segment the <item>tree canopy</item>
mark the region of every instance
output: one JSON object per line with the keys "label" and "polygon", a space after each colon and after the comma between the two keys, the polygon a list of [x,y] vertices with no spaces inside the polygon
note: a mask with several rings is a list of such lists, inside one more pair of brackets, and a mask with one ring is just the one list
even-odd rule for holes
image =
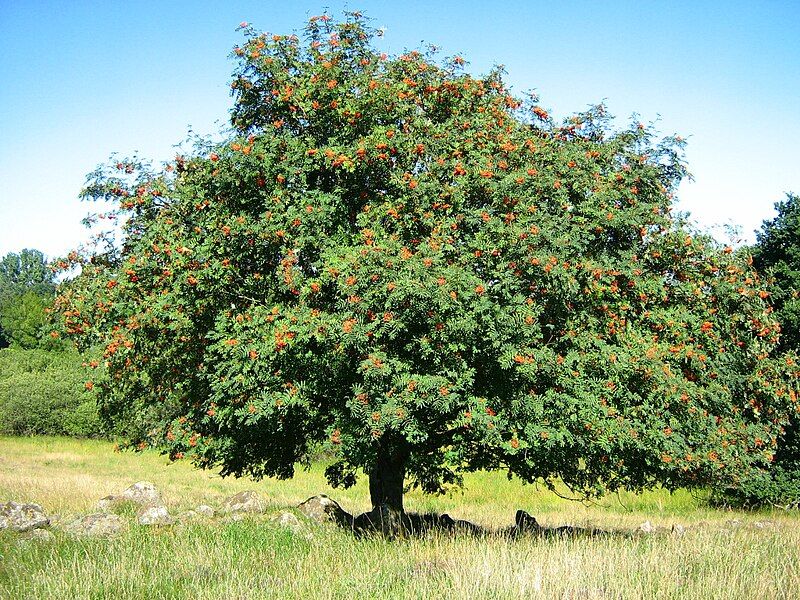
{"label": "tree canopy", "polygon": [[0,260],[0,347],[6,346],[12,343],[22,348],[35,348],[43,341],[43,329],[47,321],[45,310],[51,305],[55,294],[55,276],[42,253],[37,250],[25,249],[18,253],[9,253]]}
{"label": "tree canopy", "polygon": [[800,198],[788,193],[786,199],[775,204],[777,215],[774,219],[764,222],[760,232],[757,232],[757,242],[752,250],[754,265],[758,271],[770,278],[771,300],[775,308],[775,315],[781,324],[781,337],[779,343],[781,348],[796,350],[800,347],[800,301],[797,296],[800,291]]}
{"label": "tree canopy", "polygon": [[779,332],[761,282],[744,257],[693,231],[671,213],[674,191],[684,173],[680,138],[661,139],[640,122],[616,131],[602,105],[557,124],[533,97],[519,99],[508,91],[500,68],[478,78],[466,72],[462,57],[443,58],[433,49],[386,57],[372,46],[374,33],[360,14],[350,12],[342,22],[314,16],[300,36],[264,34],[246,25],[233,80],[232,132],[223,144],[202,144],[156,171],[137,161],[115,161],[92,174],[85,197],[116,201],[125,224],[121,247],[80,257],[83,271],[58,300],[65,330],[85,345],[101,344],[105,354],[94,380],[106,416],[122,425],[134,443],[151,444],[226,474],[289,477],[321,442],[336,458],[328,473],[331,483],[349,485],[361,471],[368,473],[373,505],[401,510],[404,482],[434,493],[474,469],[502,469],[526,481],[563,482],[584,496],[624,487],[697,485],[738,478],[771,458],[780,426],[796,405],[794,360],[773,353]]}
{"label": "tree canopy", "polygon": [[[775,317],[780,324],[779,349],[796,354],[800,348],[800,301],[797,296],[800,291],[800,198],[793,194],[787,194],[786,199],[775,204],[776,217],[763,223],[752,250],[754,266],[765,279]],[[779,436],[773,462],[749,477],[722,490],[715,500],[731,504],[755,506],[769,504],[783,506],[800,506],[800,421],[796,412]]]}

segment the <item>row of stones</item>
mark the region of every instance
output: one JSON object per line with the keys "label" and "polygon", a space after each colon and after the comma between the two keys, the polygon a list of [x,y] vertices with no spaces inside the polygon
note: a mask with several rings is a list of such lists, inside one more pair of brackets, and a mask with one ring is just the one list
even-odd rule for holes
{"label": "row of stones", "polygon": [[[97,512],[75,518],[63,526],[64,530],[72,534],[95,536],[113,535],[126,527],[127,522],[114,511],[130,505],[136,509],[136,520],[140,525],[157,526],[173,525],[175,521],[165,505],[159,490],[151,482],[141,481],[132,485],[119,494],[107,496],[97,502]],[[12,501],[0,504],[0,530],[6,529],[19,533],[25,533],[29,537],[43,539],[53,536],[48,529],[60,521],[59,517],[46,514],[42,506],[34,503],[18,503]],[[259,514],[266,512],[266,504],[255,491],[244,491],[227,498],[217,510],[208,505],[200,505],[181,514],[178,519],[184,522],[200,518],[212,518],[218,515],[225,515],[235,521],[246,513]],[[283,516],[283,523],[287,524],[290,519]],[[297,518],[289,513],[285,513],[290,517]]]}
{"label": "row of stones", "polygon": [[[65,531],[78,535],[100,536],[116,534],[127,526],[127,522],[114,512],[125,506],[136,506],[136,519],[139,524],[150,526],[168,526],[176,523],[164,503],[160,491],[151,482],[141,481],[132,485],[119,494],[107,496],[97,502],[97,512],[76,518],[62,527]],[[382,530],[386,524],[385,516],[378,509],[356,516],[348,514],[337,502],[320,493],[297,506],[299,512],[310,520],[318,523],[331,522],[356,532]],[[48,516],[39,504],[8,502],[0,505],[0,530],[6,529],[25,534],[29,537],[43,539],[53,537],[48,528],[60,521],[58,517]],[[246,514],[263,514],[267,508],[266,504],[255,491],[242,491],[226,499],[217,510],[208,505],[201,505],[178,516],[180,522],[223,515],[228,520],[239,520]],[[479,535],[491,532],[467,521],[455,520],[446,515],[404,515],[399,527],[418,534],[430,529],[454,530]],[[523,534],[552,535],[601,534],[605,532],[568,526],[555,528],[542,527],[531,515],[520,509],[516,515],[514,527],[498,532],[514,536]],[[680,525],[675,525],[670,529],[652,526],[647,520],[634,532],[639,534],[662,533],[683,534],[686,529]],[[299,531],[303,526],[293,513],[284,511],[273,518],[278,524]],[[753,527],[761,528],[773,526],[771,521],[753,523]],[[734,528],[740,525],[739,521],[728,521],[728,527]]]}

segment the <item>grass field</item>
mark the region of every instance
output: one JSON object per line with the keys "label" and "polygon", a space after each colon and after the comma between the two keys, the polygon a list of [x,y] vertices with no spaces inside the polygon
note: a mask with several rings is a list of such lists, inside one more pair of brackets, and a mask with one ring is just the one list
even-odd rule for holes
{"label": "grass field", "polygon": [[[405,503],[407,510],[444,512],[492,528],[510,526],[517,508],[525,509],[547,526],[570,525],[601,528],[610,534],[592,538],[507,538],[433,535],[410,540],[357,539],[335,527],[306,524],[296,533],[269,520],[316,493],[327,493],[352,514],[369,509],[366,481],[347,491],[328,489],[321,467],[299,472],[294,480],[256,482],[221,478],[182,463],[171,464],[155,453],[115,453],[108,442],[52,438],[0,438],[0,501],[36,502],[66,523],[75,515],[91,513],[99,497],[120,492],[136,480],[152,480],[161,490],[172,515],[202,503],[218,506],[224,498],[244,489],[256,489],[269,503],[268,515],[227,523],[218,520],[153,529],[133,524],[123,534],[111,539],[75,538],[54,526],[51,541],[23,541],[15,534],[0,531],[0,598],[221,598],[543,598],[800,598],[800,514],[774,511],[751,513],[712,510],[687,492],[613,495],[592,506],[563,500],[548,491],[506,480],[502,474],[477,474],[467,477],[464,491],[433,498],[410,492]],[[686,526],[685,534],[630,535],[647,519],[656,527]]]}

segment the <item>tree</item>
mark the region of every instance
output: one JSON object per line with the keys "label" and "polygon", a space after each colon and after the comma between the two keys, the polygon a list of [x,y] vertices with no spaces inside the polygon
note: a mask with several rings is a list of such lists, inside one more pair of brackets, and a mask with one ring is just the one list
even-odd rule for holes
{"label": "tree", "polygon": [[757,232],[757,243],[752,249],[754,267],[769,278],[771,301],[774,307],[777,320],[781,323],[781,336],[779,340],[779,348],[786,350],[796,350],[800,348],[800,301],[797,296],[800,291],[800,198],[792,194],[787,194],[786,200],[775,203],[777,215],[774,219],[763,222],[761,232]]}
{"label": "tree", "polygon": [[[754,267],[765,276],[770,301],[774,309],[774,316],[780,324],[781,335],[778,341],[778,349],[796,354],[800,349],[800,268],[800,197],[788,193],[786,199],[774,205],[778,216],[763,223],[752,251]],[[726,489],[718,500],[728,503],[750,505],[772,504],[786,506],[800,506],[800,426],[796,412],[779,436],[773,463],[750,478]]]}
{"label": "tree", "polygon": [[42,329],[46,321],[45,309],[51,304],[55,294],[54,272],[50,269],[43,254],[39,250],[25,249],[18,254],[10,252],[0,260],[0,348],[13,343],[23,348],[32,348],[38,346],[42,340]]}
{"label": "tree", "polygon": [[12,298],[0,311],[0,326],[7,336],[8,344],[25,349],[31,349],[46,345],[46,337],[44,329],[48,322],[47,310],[52,303],[53,297],[48,298],[40,295],[33,291],[28,291],[20,295]]}
{"label": "tree", "polygon": [[102,344],[106,357],[95,378],[105,416],[124,428],[134,444],[157,444],[173,458],[191,457],[200,467],[220,467],[223,474],[288,477],[322,440],[336,457],[327,473],[332,484],[350,486],[361,470],[369,477],[371,502],[382,515],[402,515],[405,484],[436,493],[472,469],[504,469],[525,481],[562,481],[582,495],[663,484],[671,488],[737,479],[771,458],[778,430],[793,402],[797,366],[772,356],[778,329],[767,309],[760,281],[744,259],[671,216],[672,192],[684,174],[678,137],[659,140],[641,123],[615,132],[602,105],[557,125],[532,96],[523,102],[508,93],[499,68],[480,79],[466,73],[463,58],[440,59],[434,49],[388,58],[371,47],[373,32],[357,12],[338,23],[326,16],[311,18],[303,37],[261,34],[247,26],[233,82],[232,134],[223,144],[202,143],[158,172],[135,160],[112,163],[92,174],[85,197],[117,201],[126,225],[122,246],[81,258],[83,272],[58,300],[65,330],[86,345]]}

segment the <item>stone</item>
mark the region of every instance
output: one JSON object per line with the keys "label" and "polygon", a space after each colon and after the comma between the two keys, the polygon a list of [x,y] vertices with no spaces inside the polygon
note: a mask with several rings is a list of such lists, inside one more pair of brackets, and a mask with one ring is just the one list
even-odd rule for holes
{"label": "stone", "polygon": [[52,532],[47,529],[33,529],[22,535],[24,536],[22,539],[30,541],[45,542],[52,541],[55,537]]}
{"label": "stone", "polygon": [[121,496],[113,495],[109,495],[102,498],[98,501],[96,505],[96,509],[101,512],[111,512],[121,505],[124,501]]}
{"label": "stone", "polygon": [[66,526],[67,531],[76,535],[96,537],[112,536],[119,533],[124,529],[126,525],[122,518],[115,514],[103,513],[94,513],[79,518],[73,521]]}
{"label": "stone", "polygon": [[515,517],[515,533],[519,534],[530,533],[539,533],[542,531],[542,527],[533,516],[523,510],[517,510]]}
{"label": "stone", "polygon": [[224,524],[227,524],[240,522],[245,519],[245,515],[241,513],[233,513],[223,518],[220,522]]}
{"label": "stone", "polygon": [[734,529],[740,527],[742,523],[739,519],[730,519],[726,521],[726,526],[731,529]]}
{"label": "stone", "polygon": [[405,531],[403,515],[399,512],[391,509],[388,505],[384,504],[374,507],[371,511],[360,514],[353,521],[353,529],[359,533],[379,533],[386,537],[392,538],[403,534]]}
{"label": "stone", "polygon": [[456,529],[459,522],[446,514],[428,513],[405,513],[403,519],[403,524],[406,534],[420,536],[436,531],[452,531]]}
{"label": "stone", "polygon": [[479,535],[487,533],[483,528],[469,521],[461,519],[454,519],[445,513],[440,516],[439,523],[440,528],[445,529],[449,529],[457,533],[464,534]]}
{"label": "stone", "polygon": [[581,536],[586,536],[597,535],[594,530],[568,525],[565,525],[547,529],[545,533],[548,535],[553,536],[570,537],[575,538]]}
{"label": "stone", "polygon": [[137,516],[138,523],[142,525],[155,526],[162,526],[174,524],[174,520],[170,516],[166,507],[162,505],[163,506],[151,506],[143,507],[139,512]]}
{"label": "stone", "polygon": [[640,525],[638,529],[639,533],[649,534],[653,533],[657,530],[648,519]]}
{"label": "stone", "polygon": [[30,503],[22,504],[11,501],[0,505],[0,529],[10,529],[17,532],[25,532],[40,528],[47,527],[51,522],[40,505]]}
{"label": "stone", "polygon": [[216,515],[216,511],[211,506],[205,505],[199,505],[193,509],[186,511],[179,516],[179,519],[184,520],[211,519]]}
{"label": "stone", "polygon": [[293,514],[289,512],[284,511],[277,516],[271,519],[280,526],[288,528],[296,532],[300,530],[302,526],[298,518]]}
{"label": "stone", "polygon": [[141,506],[163,506],[163,500],[160,492],[153,483],[146,481],[140,481],[131,485],[120,494],[116,495],[110,495],[100,499],[97,504],[97,510],[104,512],[109,512],[114,510],[125,503],[130,503]]}
{"label": "stone", "polygon": [[120,496],[124,499],[140,505],[163,505],[162,497],[160,492],[153,483],[145,481],[141,481],[133,484],[123,491]]}
{"label": "stone", "polygon": [[673,524],[672,527],[671,531],[673,535],[684,535],[686,531],[686,527],[680,524]]}
{"label": "stone", "polygon": [[320,494],[310,498],[298,505],[298,509],[309,519],[318,523],[333,522],[346,527],[352,527],[354,520],[353,516],[343,510],[339,504],[324,494]]}
{"label": "stone", "polygon": [[259,514],[265,511],[265,504],[256,492],[248,490],[237,493],[225,500],[222,505],[221,510],[224,514],[245,513],[254,513]]}

